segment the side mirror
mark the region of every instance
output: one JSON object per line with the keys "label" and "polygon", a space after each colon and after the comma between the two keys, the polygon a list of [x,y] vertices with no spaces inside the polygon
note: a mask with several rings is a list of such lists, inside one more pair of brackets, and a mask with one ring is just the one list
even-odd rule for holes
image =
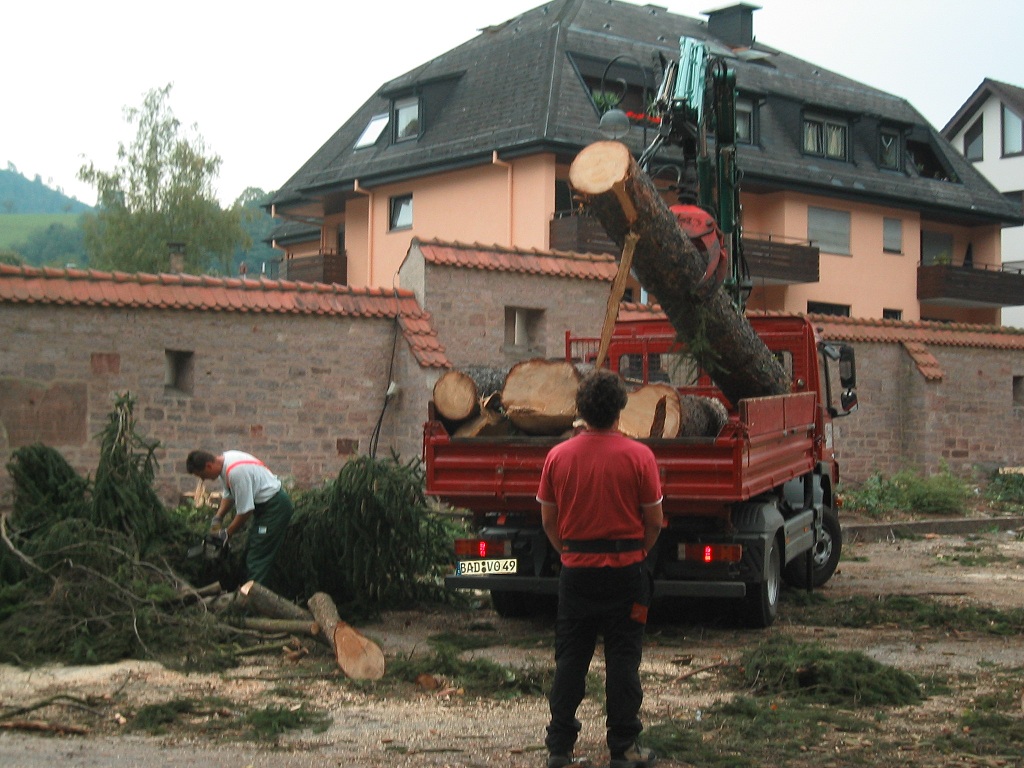
{"label": "side mirror", "polygon": [[[844,390],[849,390],[851,395],[856,388],[856,378],[855,357],[853,347],[846,345],[841,345],[839,352],[839,371],[840,383]],[[855,403],[856,398],[854,393],[853,398]],[[848,394],[844,391],[844,397]]]}
{"label": "side mirror", "polygon": [[840,396],[840,404],[842,411],[846,414],[856,411],[858,407],[858,402],[856,393],[853,389],[843,390]]}

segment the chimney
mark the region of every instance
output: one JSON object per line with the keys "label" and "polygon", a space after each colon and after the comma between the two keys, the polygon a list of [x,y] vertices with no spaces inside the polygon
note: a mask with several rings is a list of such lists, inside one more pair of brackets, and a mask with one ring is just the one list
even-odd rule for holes
{"label": "chimney", "polygon": [[185,264],[185,248],[186,244],[182,242],[167,242],[169,253],[169,272],[172,274],[179,274],[184,272]]}
{"label": "chimney", "polygon": [[748,48],[753,44],[754,37],[753,30],[753,11],[760,10],[761,6],[744,3],[740,3],[715,10],[701,12],[708,17],[708,30],[710,35],[720,40],[733,49]]}

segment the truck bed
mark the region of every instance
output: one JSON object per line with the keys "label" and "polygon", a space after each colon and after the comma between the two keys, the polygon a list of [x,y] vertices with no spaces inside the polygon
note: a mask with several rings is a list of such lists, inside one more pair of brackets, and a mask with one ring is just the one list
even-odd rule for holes
{"label": "truck bed", "polygon": [[[813,436],[818,397],[813,391],[742,400],[719,435],[713,438],[642,439],[652,449],[661,470],[665,513],[670,515],[749,500],[815,468]],[[452,438],[439,421],[429,421],[424,428],[424,461],[426,469],[426,493],[454,506],[469,509],[476,514],[499,511],[540,513],[535,497],[543,464],[549,449],[565,438],[549,437]]]}

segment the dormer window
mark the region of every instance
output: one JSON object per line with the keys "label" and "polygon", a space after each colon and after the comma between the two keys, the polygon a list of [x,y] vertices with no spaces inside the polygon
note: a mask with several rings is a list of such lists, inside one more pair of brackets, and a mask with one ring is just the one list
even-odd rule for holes
{"label": "dormer window", "polygon": [[414,96],[394,101],[393,107],[394,119],[394,142],[398,142],[417,139],[421,132],[420,107],[419,98]]}
{"label": "dormer window", "polygon": [[758,144],[756,125],[756,108],[754,99],[739,96],[736,101],[736,142],[742,144]]}
{"label": "dormer window", "polygon": [[374,145],[377,141],[387,125],[389,120],[389,116],[386,112],[372,117],[358,138],[355,143],[354,148],[358,149]]}
{"label": "dormer window", "polygon": [[879,166],[884,169],[893,170],[900,170],[901,166],[901,140],[900,133],[896,130],[889,128],[881,128],[879,132]]}
{"label": "dormer window", "polygon": [[847,160],[849,156],[848,147],[848,139],[849,129],[848,124],[845,120],[817,115],[805,115],[803,123],[803,150],[806,154],[841,160]]}

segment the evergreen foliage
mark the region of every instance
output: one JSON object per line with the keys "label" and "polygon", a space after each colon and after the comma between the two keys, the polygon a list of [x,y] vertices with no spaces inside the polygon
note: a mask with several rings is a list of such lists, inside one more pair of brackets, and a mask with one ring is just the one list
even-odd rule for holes
{"label": "evergreen foliage", "polygon": [[365,617],[376,615],[381,609],[407,607],[419,601],[444,599],[440,570],[452,560],[452,536],[444,521],[432,513],[423,494],[423,475],[418,460],[402,465],[396,456],[384,460],[362,455],[346,463],[336,480],[318,491],[306,494],[297,501],[297,511],[277,562],[289,564],[289,574],[279,574],[287,582],[283,589],[292,597],[302,600],[321,590],[331,595],[344,617]]}

